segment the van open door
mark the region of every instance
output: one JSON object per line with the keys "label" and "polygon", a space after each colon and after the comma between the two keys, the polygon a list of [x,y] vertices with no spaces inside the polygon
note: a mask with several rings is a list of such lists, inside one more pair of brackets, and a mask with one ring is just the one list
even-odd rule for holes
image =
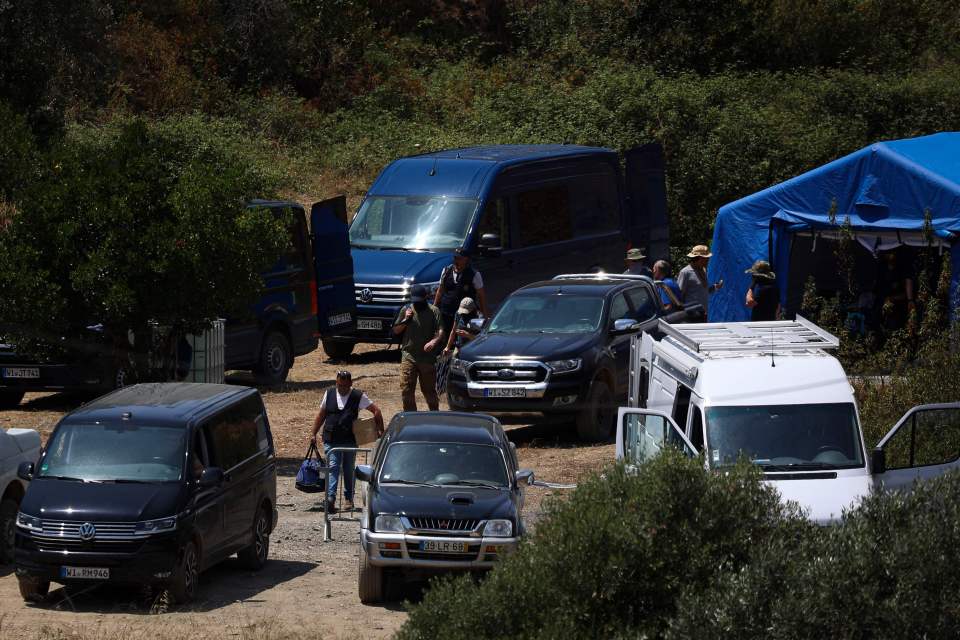
{"label": "van open door", "polygon": [[627,236],[632,246],[646,249],[649,263],[659,259],[669,259],[669,223],[668,219],[665,183],[665,168],[662,148],[659,143],[651,143],[625,151],[625,175],[628,219],[626,227]]}
{"label": "van open door", "polygon": [[657,411],[620,407],[618,413],[616,444],[616,460],[623,460],[630,466],[636,466],[656,456],[667,446],[678,447],[687,457],[695,457],[700,454],[669,415]]}
{"label": "van open door", "polygon": [[353,268],[347,222],[345,196],[340,196],[313,204],[311,208],[311,237],[316,285],[314,290],[320,336],[355,332],[356,308]]}
{"label": "van open door", "polygon": [[960,466],[960,402],[951,403],[920,405],[909,410],[884,437],[876,446],[871,457],[871,469],[876,485],[889,490],[909,490],[915,482],[934,478]]}

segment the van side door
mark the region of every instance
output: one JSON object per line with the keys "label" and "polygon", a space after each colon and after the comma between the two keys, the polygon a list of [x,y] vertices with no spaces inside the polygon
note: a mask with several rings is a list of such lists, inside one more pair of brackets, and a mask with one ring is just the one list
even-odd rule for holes
{"label": "van side door", "polygon": [[205,423],[194,426],[191,444],[189,466],[190,483],[193,490],[192,505],[195,515],[196,529],[200,535],[202,547],[202,558],[209,559],[219,556],[224,544],[225,499],[220,487],[200,488],[198,483],[202,470],[207,467],[214,466],[210,454],[209,433]]}
{"label": "van side door", "polygon": [[667,212],[665,181],[665,168],[662,147],[656,142],[628,150],[625,154],[625,177],[627,197],[627,215],[626,234],[633,246],[646,248],[650,262],[660,259],[669,259],[669,222]]}
{"label": "van side door", "polygon": [[[519,283],[513,269],[516,267],[512,225],[508,198],[494,192],[487,199],[475,229],[472,254],[472,266],[481,273],[489,311],[493,312],[505,298],[517,288],[527,282]],[[495,237],[497,242],[490,244],[483,243],[484,235],[489,239]]]}
{"label": "van side door", "polygon": [[316,328],[322,336],[354,332],[356,317],[356,306],[353,262],[350,248],[349,229],[347,222],[345,196],[338,197],[314,203],[311,208],[311,239],[313,261],[312,270],[315,289],[312,293],[318,324]]}
{"label": "van side door", "polygon": [[873,475],[875,483],[885,489],[909,490],[915,482],[934,478],[960,466],[960,402],[951,403],[920,405],[909,410],[884,437],[876,446],[873,456]]}
{"label": "van side door", "polygon": [[251,541],[256,511],[265,496],[269,494],[269,484],[273,483],[275,497],[275,480],[276,466],[272,445],[266,431],[265,414],[259,394],[251,394],[217,414],[209,423],[214,458],[225,473],[223,488],[226,512],[225,521],[225,540],[227,548],[234,551]]}
{"label": "van side door", "polygon": [[616,444],[616,460],[623,460],[629,465],[638,465],[656,456],[667,446],[677,447],[687,457],[696,457],[699,453],[675,422],[667,414],[657,411],[620,407],[618,413]]}

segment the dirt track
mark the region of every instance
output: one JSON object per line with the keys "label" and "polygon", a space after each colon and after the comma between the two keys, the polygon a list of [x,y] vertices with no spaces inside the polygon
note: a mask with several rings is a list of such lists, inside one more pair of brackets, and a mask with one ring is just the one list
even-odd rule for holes
{"label": "dirt track", "polygon": [[[394,594],[394,600],[382,606],[361,605],[356,589],[358,525],[351,522],[334,522],[332,542],[322,542],[322,513],[315,510],[315,497],[294,490],[293,477],[303,455],[321,392],[332,383],[335,370],[348,367],[353,373],[355,386],[366,391],[388,420],[400,409],[398,352],[370,345],[359,349],[347,365],[328,362],[321,350],[298,359],[286,385],[276,390],[263,390],[280,462],[278,484],[279,525],[271,539],[270,560],[264,570],[255,574],[238,569],[232,560],[203,574],[199,600],[187,608],[173,608],[165,615],[149,615],[151,602],[134,592],[102,588],[73,594],[55,585],[44,604],[29,607],[22,602],[11,567],[0,567],[0,638],[151,638],[269,638],[298,637],[349,638],[388,637],[407,619],[403,600],[416,600],[421,590],[412,584]],[[570,483],[604,465],[613,458],[613,445],[578,446],[570,425],[532,425],[519,420],[507,425],[512,440],[517,443],[521,466],[535,469],[539,479]],[[46,438],[62,414],[78,406],[79,400],[62,394],[30,394],[18,411],[0,413],[0,427],[27,427],[39,429]],[[529,488],[526,520],[535,521],[548,490]],[[229,377],[231,382],[252,384],[252,378],[243,373]]]}

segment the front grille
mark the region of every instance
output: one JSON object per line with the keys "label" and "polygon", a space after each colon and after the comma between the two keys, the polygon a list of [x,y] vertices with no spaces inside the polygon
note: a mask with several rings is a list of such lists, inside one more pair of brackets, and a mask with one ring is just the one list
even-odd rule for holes
{"label": "front grille", "polygon": [[477,519],[450,519],[419,517],[408,518],[411,528],[421,531],[430,531],[444,533],[468,533],[476,530],[481,521]]}
{"label": "front grille", "polygon": [[468,370],[470,379],[476,382],[503,384],[527,384],[544,382],[547,376],[547,367],[541,363],[531,362],[505,362],[501,363],[493,362],[476,362]]}
{"label": "front grille", "polygon": [[410,283],[398,284],[365,284],[357,283],[355,286],[355,298],[357,302],[364,304],[386,304],[395,306],[399,306],[408,303],[410,299],[409,289]]}
{"label": "front grille", "polygon": [[119,553],[132,554],[137,552],[143,544],[142,540],[119,541],[101,540],[95,540],[88,542],[76,540],[33,535],[32,539],[38,550],[46,552],[67,553]]}
{"label": "front grille", "polygon": [[[42,520],[42,532],[39,536],[48,538],[81,540],[80,533],[80,527],[89,521],[64,521]],[[91,522],[96,529],[95,540],[122,540],[139,539],[135,534],[135,523],[119,523]]]}

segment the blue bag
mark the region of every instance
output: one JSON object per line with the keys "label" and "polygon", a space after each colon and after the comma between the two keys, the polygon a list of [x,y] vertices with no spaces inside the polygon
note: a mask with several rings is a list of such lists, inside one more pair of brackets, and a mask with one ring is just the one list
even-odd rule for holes
{"label": "blue bag", "polygon": [[296,476],[295,483],[295,487],[299,490],[308,493],[316,493],[325,491],[325,476],[321,475],[319,468],[324,466],[323,460],[319,453],[315,442],[311,442],[310,446]]}

